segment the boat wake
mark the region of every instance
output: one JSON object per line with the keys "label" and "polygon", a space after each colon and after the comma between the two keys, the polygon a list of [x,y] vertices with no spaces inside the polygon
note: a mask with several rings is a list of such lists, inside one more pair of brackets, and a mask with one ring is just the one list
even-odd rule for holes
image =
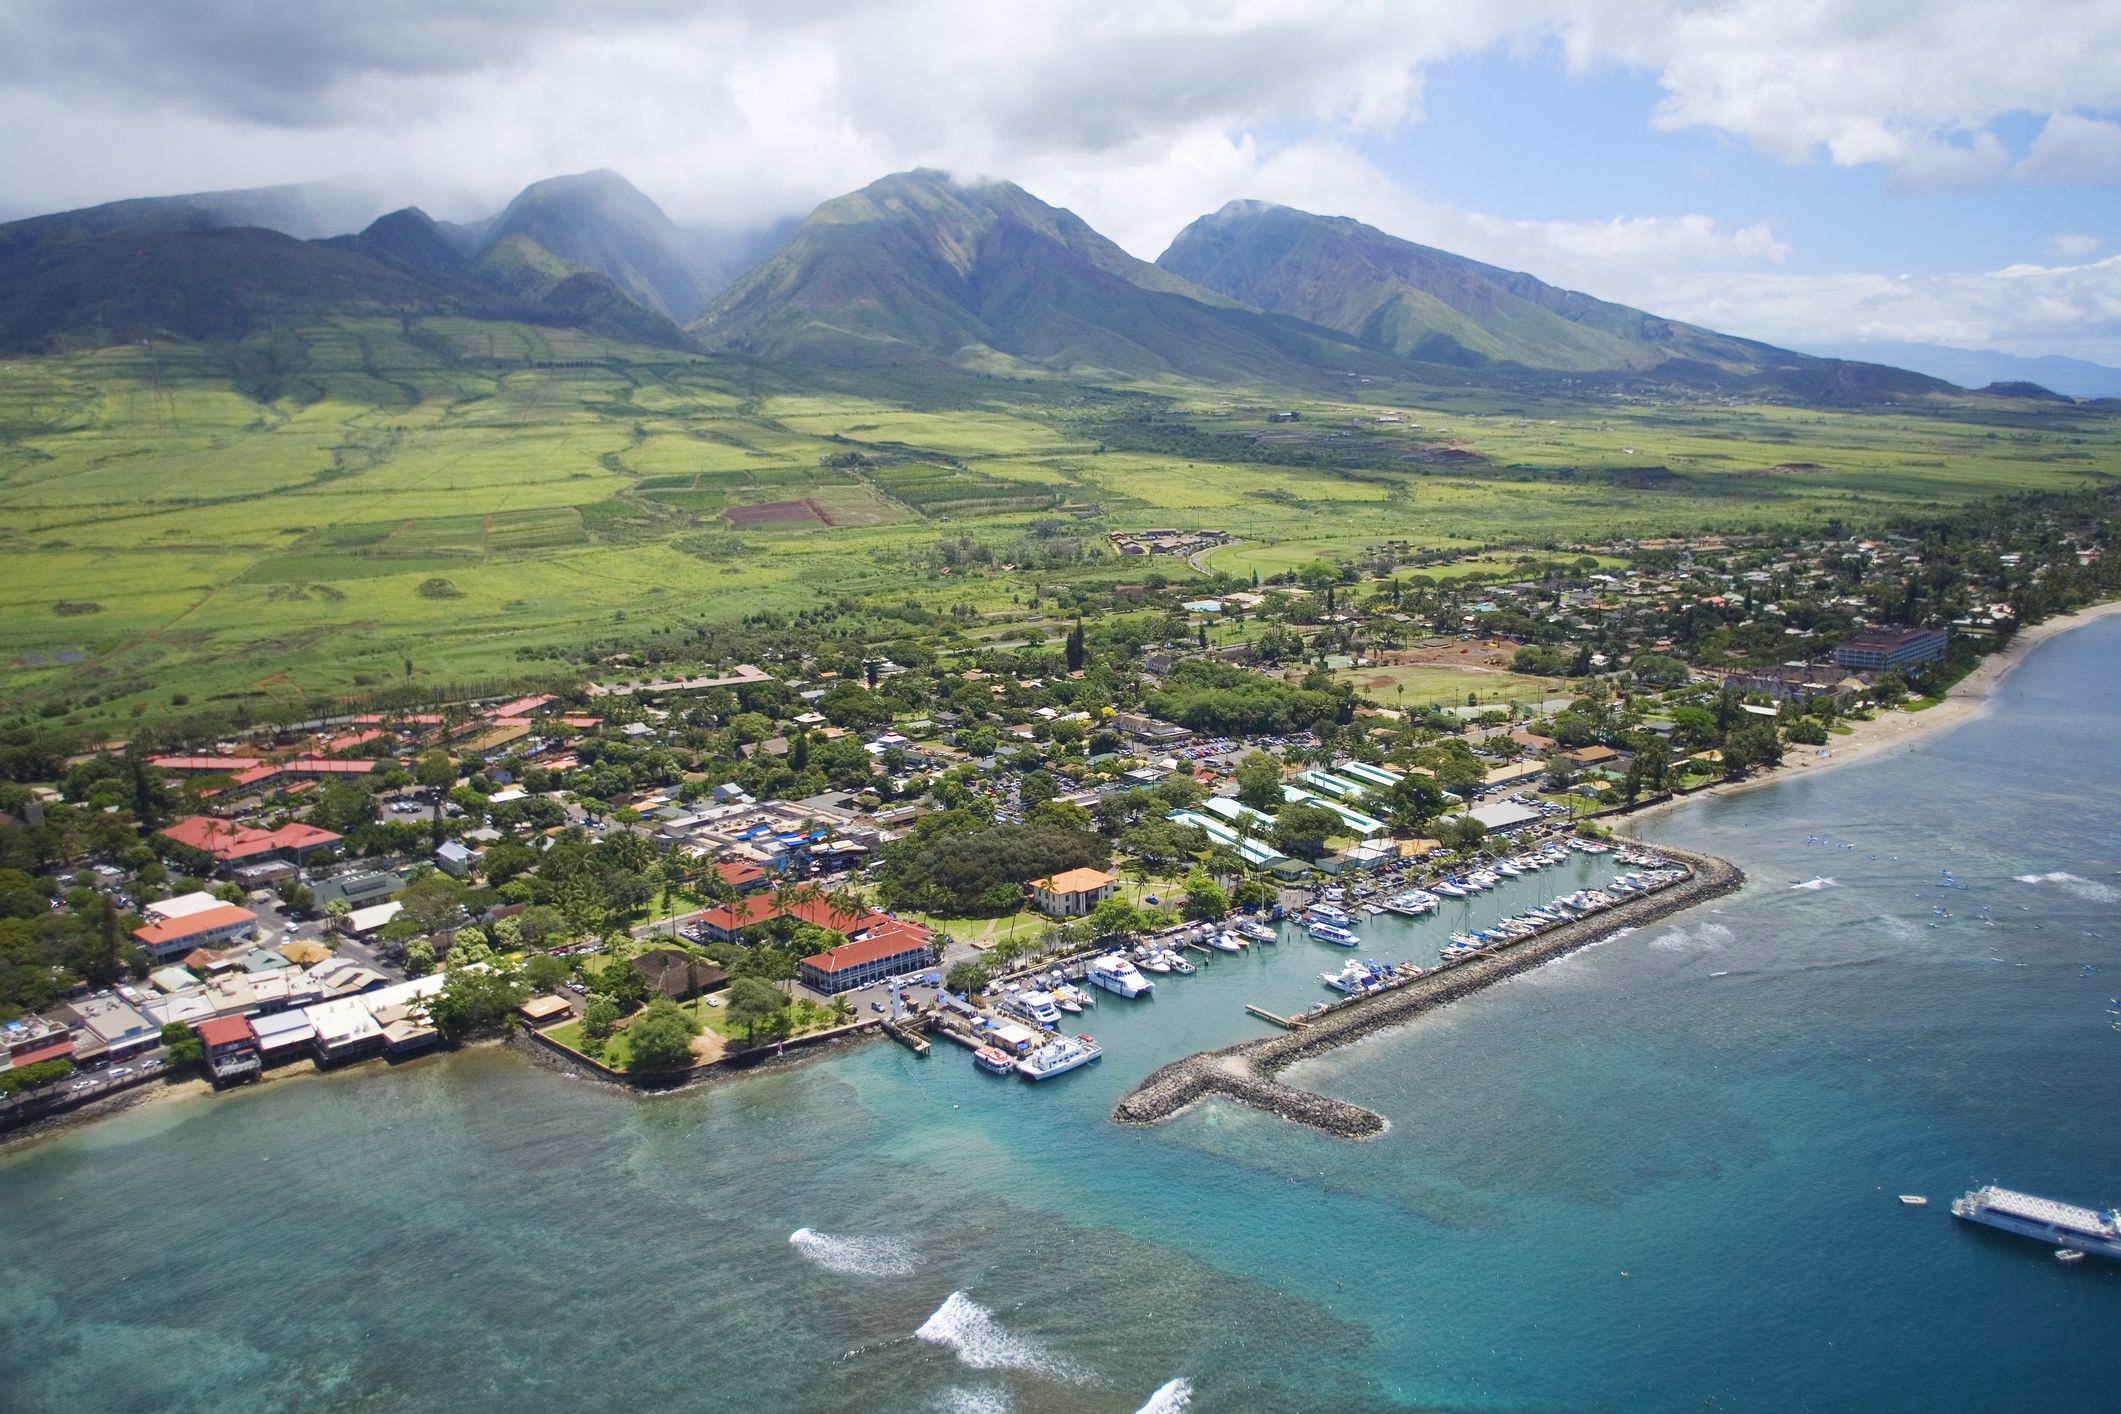
{"label": "boat wake", "polygon": [[1007,1390],[999,1388],[978,1388],[954,1387],[944,1392],[937,1407],[941,1414],[1012,1414],[1013,1407]]}
{"label": "boat wake", "polygon": [[815,1265],[837,1274],[874,1277],[898,1277],[912,1274],[920,1266],[920,1256],[910,1245],[896,1238],[876,1236],[851,1236],[823,1233],[804,1227],[790,1234],[788,1243]]}
{"label": "boat wake", "polygon": [[1191,1407],[1193,1391],[1189,1381],[1183,1378],[1170,1381],[1157,1389],[1136,1414],[1182,1414]]}
{"label": "boat wake", "polygon": [[2051,883],[2058,885],[2066,892],[2090,902],[2108,903],[2121,902],[2121,889],[2063,871],[2053,871],[2042,874],[2029,874],[2014,876],[2015,881],[2032,885]]}
{"label": "boat wake", "polygon": [[1799,891],[1814,891],[1837,886],[1835,880],[1829,877],[1820,876],[1809,880],[1791,884],[1791,889]]}
{"label": "boat wake", "polygon": [[959,1291],[953,1291],[939,1308],[914,1332],[918,1339],[954,1350],[960,1362],[971,1368],[983,1370],[1018,1370],[1069,1383],[1088,1383],[1091,1374],[1064,1357],[1053,1354],[1031,1338],[1008,1331],[997,1322],[992,1313]]}
{"label": "boat wake", "polygon": [[1674,927],[1663,932],[1648,944],[1651,949],[1662,952],[1681,952],[1719,948],[1735,941],[1735,934],[1731,928],[1721,923],[1706,922],[1690,927]]}

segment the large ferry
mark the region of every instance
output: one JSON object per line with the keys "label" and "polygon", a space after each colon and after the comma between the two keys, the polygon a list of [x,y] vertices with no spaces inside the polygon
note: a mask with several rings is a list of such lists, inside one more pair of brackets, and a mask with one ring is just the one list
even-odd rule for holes
{"label": "large ferry", "polygon": [[1972,1191],[1952,1203],[1953,1216],[2047,1242],[2064,1251],[2080,1251],[2121,1260],[2121,1209],[2097,1210],[1988,1185]]}
{"label": "large ferry", "polygon": [[1145,995],[1153,991],[1154,983],[1144,977],[1126,956],[1117,953],[1104,956],[1091,963],[1085,978],[1093,985],[1129,998]]}
{"label": "large ferry", "polygon": [[1097,1060],[1101,1055],[1101,1049],[1093,1039],[1087,1036],[1060,1036],[1030,1052],[1016,1066],[1019,1073],[1033,1081],[1044,1080]]}

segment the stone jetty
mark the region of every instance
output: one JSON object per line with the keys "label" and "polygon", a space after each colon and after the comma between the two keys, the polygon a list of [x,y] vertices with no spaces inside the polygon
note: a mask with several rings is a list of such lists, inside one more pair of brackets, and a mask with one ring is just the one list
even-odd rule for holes
{"label": "stone jetty", "polygon": [[1189,1056],[1158,1069],[1117,1103],[1112,1117],[1121,1124],[1144,1125],[1160,1122],[1211,1096],[1224,1096],[1340,1137],[1365,1138],[1383,1133],[1388,1121],[1371,1110],[1290,1086],[1275,1077],[1281,1069],[1411,1018],[1620,931],[1641,926],[1739,888],[1743,871],[1721,858],[1666,845],[1644,846],[1687,870],[1685,877],[1655,892],[1632,896],[1611,908],[1428,973],[1394,988],[1341,1004],[1297,1031]]}

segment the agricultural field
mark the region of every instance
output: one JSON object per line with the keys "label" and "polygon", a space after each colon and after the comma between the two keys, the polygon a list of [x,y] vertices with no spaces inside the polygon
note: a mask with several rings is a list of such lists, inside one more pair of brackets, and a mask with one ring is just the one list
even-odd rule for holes
{"label": "agricultural field", "polygon": [[[318,703],[404,681],[432,685],[551,669],[556,654],[668,628],[851,597],[987,615],[1026,598],[1035,585],[1196,574],[1177,557],[1121,561],[1106,549],[1107,532],[1156,526],[1223,528],[1242,540],[1205,557],[1212,572],[1263,579],[1322,558],[1356,559],[1388,540],[1465,553],[1432,577],[1507,569],[1488,549],[1793,525],[1872,525],[1899,509],[2080,484],[2121,472],[2115,419],[2091,409],[2037,411],[1999,402],[1850,412],[1687,403],[1540,404],[1486,390],[1366,386],[1335,402],[1162,387],[1125,389],[899,370],[802,372],[610,343],[581,333],[452,319],[345,319],[283,327],[237,346],[137,345],[0,363],[0,542],[11,571],[0,585],[0,711],[41,710],[116,722],[218,702]],[[1003,553],[1035,533],[1080,542],[1087,559],[1055,570],[939,569],[934,547],[970,538]],[[1421,680],[1420,692],[1461,699],[1467,688],[1446,676]],[[1299,423],[1269,425],[1268,407],[1299,409]]]}

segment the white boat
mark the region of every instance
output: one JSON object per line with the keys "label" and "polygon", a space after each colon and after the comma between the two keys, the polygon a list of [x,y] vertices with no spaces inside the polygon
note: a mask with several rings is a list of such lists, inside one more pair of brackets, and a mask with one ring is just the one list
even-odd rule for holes
{"label": "white boat", "polygon": [[1911,1206],[1926,1206],[1928,1202],[1927,1196],[1903,1194],[1898,1196],[1901,1203]]}
{"label": "white boat", "polygon": [[1320,973],[1320,980],[1328,987],[1347,994],[1356,995],[1366,991],[1376,983],[1377,979],[1368,967],[1360,961],[1351,960],[1337,973]]}
{"label": "white boat", "polygon": [[1278,941],[1278,936],[1271,926],[1250,918],[1243,918],[1234,923],[1233,929],[1243,936],[1258,942],[1271,943]]}
{"label": "white boat", "polygon": [[1062,982],[1055,985],[1052,992],[1055,1003],[1063,1012],[1074,1013],[1082,1012],[1088,999],[1081,991],[1072,984]]}
{"label": "white boat", "polygon": [[1003,1002],[1001,1010],[1048,1030],[1057,1028],[1060,1021],[1060,1011],[1053,996],[1044,990],[1027,990],[1008,996]]}
{"label": "white boat", "polygon": [[1357,935],[1345,928],[1331,922],[1317,921],[1308,925],[1307,931],[1312,938],[1341,946],[1351,947],[1359,945],[1360,939]]}
{"label": "white boat", "polygon": [[1153,991],[1154,983],[1142,975],[1125,955],[1114,953],[1099,958],[1091,963],[1086,973],[1086,979],[1090,984],[1129,998],[1141,996]]}
{"label": "white boat", "polygon": [[1144,970],[1159,974],[1168,974],[1173,970],[1161,950],[1150,950],[1143,953],[1137,964]]}
{"label": "white boat", "polygon": [[1205,946],[1224,953],[1236,953],[1241,950],[1237,940],[1227,932],[1211,932],[1201,940]]}
{"label": "white boat", "polygon": [[1325,902],[1315,902],[1306,911],[1311,917],[1324,919],[1331,922],[1342,923],[1348,921],[1348,915],[1345,910],[1331,903]]}
{"label": "white boat", "polygon": [[2055,1250],[2054,1255],[2055,1259],[2066,1264],[2072,1264],[2083,1261],[2085,1255],[2082,1251],[2074,1249],[2064,1248]]}
{"label": "white boat", "polygon": [[977,1067],[994,1074],[1009,1074],[1015,1067],[1016,1063],[1014,1059],[1001,1049],[991,1046],[982,1046],[975,1051],[974,1060]]}
{"label": "white boat", "polygon": [[1015,1065],[1018,1072],[1031,1081],[1044,1080],[1087,1064],[1100,1058],[1102,1049],[1088,1036],[1060,1036],[1034,1049]]}
{"label": "white boat", "polygon": [[1169,964],[1172,971],[1181,975],[1193,975],[1198,970],[1195,964],[1176,951],[1167,951],[1164,958]]}
{"label": "white boat", "polygon": [[1525,872],[1523,868],[1511,860],[1505,860],[1498,863],[1495,867],[1495,872],[1503,876],[1512,878],[1519,877]]}
{"label": "white boat", "polygon": [[1432,886],[1435,893],[1449,898],[1462,898],[1467,896],[1471,891],[1455,880],[1446,879],[1437,882]]}

